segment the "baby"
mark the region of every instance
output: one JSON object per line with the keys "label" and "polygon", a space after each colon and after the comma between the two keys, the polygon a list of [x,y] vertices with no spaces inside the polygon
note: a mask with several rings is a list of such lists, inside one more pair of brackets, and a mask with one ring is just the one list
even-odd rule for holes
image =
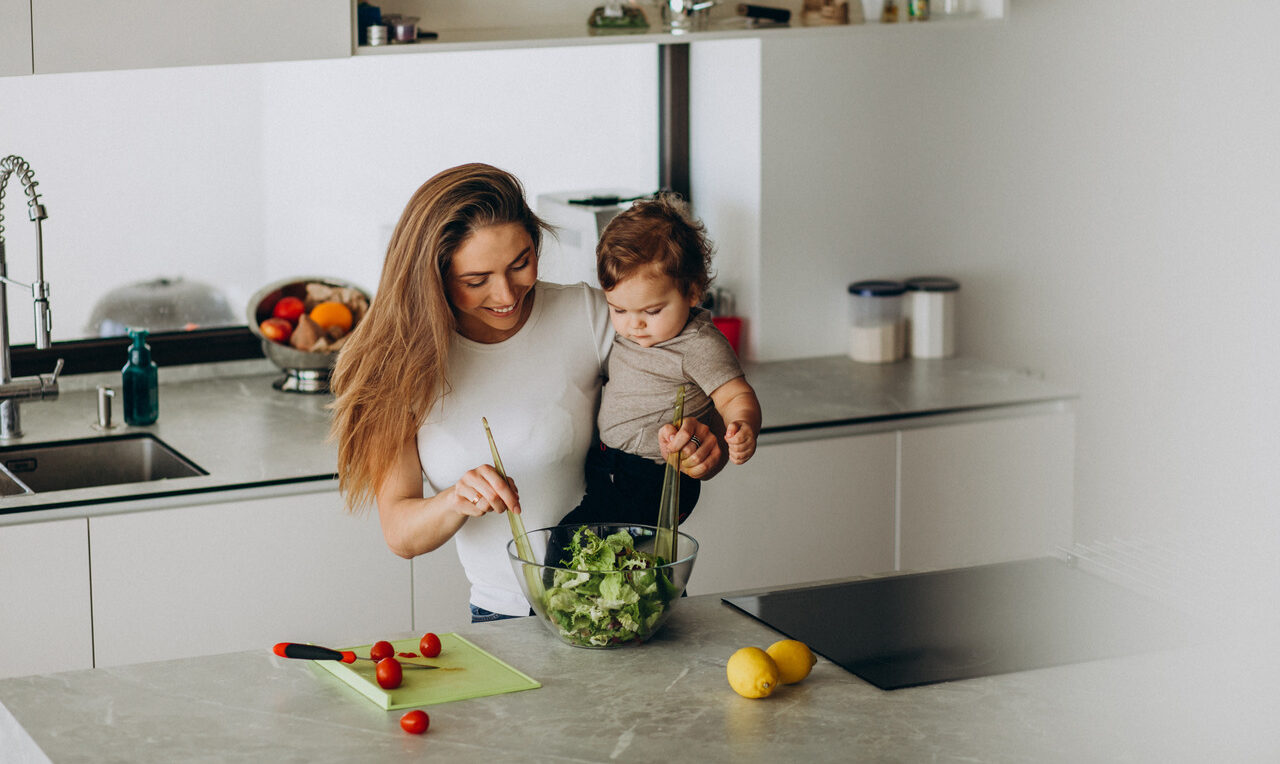
{"label": "baby", "polygon": [[[653,526],[657,521],[665,468],[659,445],[658,430],[671,421],[678,388],[685,386],[684,415],[698,418],[725,440],[732,463],[743,464],[754,454],[761,421],[759,402],[726,338],[714,325],[708,312],[698,307],[710,282],[709,267],[712,248],[702,224],[691,218],[687,205],[674,195],[663,194],[652,200],[640,201],[614,218],[602,233],[597,249],[598,276],[606,297],[616,335],[608,361],[608,380],[604,387],[597,421],[598,442],[589,454],[586,467],[587,489],[583,501],[561,521],[562,525],[613,522]],[[700,493],[700,481],[680,474],[680,522],[692,511]]]}

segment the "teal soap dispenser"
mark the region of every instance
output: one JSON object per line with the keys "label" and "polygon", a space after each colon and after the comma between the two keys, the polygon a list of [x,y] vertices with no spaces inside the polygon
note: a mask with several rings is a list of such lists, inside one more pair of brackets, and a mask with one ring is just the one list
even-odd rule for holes
{"label": "teal soap dispenser", "polygon": [[152,361],[150,347],[145,343],[149,332],[139,329],[129,329],[129,335],[132,339],[128,361],[122,370],[123,380],[124,419],[128,425],[139,426],[149,425],[155,422],[158,416],[158,372],[156,364]]}

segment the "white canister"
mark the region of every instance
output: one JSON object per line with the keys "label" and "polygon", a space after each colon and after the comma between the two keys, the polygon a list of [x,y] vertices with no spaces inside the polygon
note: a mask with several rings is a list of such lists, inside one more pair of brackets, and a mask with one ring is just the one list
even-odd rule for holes
{"label": "white canister", "polygon": [[901,282],[882,280],[867,280],[849,284],[848,291],[851,296],[851,318],[849,356],[852,360],[867,363],[882,363],[896,361],[904,357],[905,333],[902,304],[905,287]]}
{"label": "white canister", "polygon": [[955,354],[955,302],[959,284],[955,280],[944,277],[918,277],[905,280],[907,307],[907,336],[910,355],[915,358],[946,358]]}

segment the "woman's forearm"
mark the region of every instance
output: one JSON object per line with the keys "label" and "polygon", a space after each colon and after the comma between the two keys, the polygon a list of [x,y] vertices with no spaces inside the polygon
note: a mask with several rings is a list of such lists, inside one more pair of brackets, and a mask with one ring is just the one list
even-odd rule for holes
{"label": "woman's forearm", "polygon": [[400,450],[396,464],[377,492],[376,501],[382,530],[388,547],[399,556],[409,558],[430,552],[446,543],[465,522],[465,517],[449,509],[449,498],[442,494],[427,498],[423,497],[422,473],[415,441],[409,441]]}
{"label": "woman's forearm", "polygon": [[379,517],[386,542],[394,553],[407,559],[433,551],[446,543],[465,522],[465,517],[444,509],[444,501],[440,495],[429,498],[419,498],[406,497],[395,499],[378,500]]}

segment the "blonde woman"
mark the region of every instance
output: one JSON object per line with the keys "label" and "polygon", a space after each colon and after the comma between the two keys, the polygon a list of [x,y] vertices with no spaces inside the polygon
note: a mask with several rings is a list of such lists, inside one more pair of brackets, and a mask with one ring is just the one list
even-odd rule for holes
{"label": "blonde woman", "polygon": [[[443,171],[426,182],[410,199],[392,235],[374,302],[340,352],[332,382],[340,487],[352,511],[375,502],[388,547],[406,559],[435,550],[453,537],[469,582],[473,622],[530,613],[505,554],[510,528],[500,514],[508,509],[522,513],[527,529],[554,525],[583,495],[585,459],[593,438],[601,385],[613,334],[603,294],[583,284],[564,286],[537,281],[539,248],[546,225],[528,208],[520,182],[508,172],[483,164],[469,164]],[[723,467],[728,453],[706,425],[687,417],[679,431],[669,425],[658,435],[663,453],[681,451],[683,472],[697,479],[709,479]],[[493,466],[480,418],[489,419],[510,480],[503,480]]]}

